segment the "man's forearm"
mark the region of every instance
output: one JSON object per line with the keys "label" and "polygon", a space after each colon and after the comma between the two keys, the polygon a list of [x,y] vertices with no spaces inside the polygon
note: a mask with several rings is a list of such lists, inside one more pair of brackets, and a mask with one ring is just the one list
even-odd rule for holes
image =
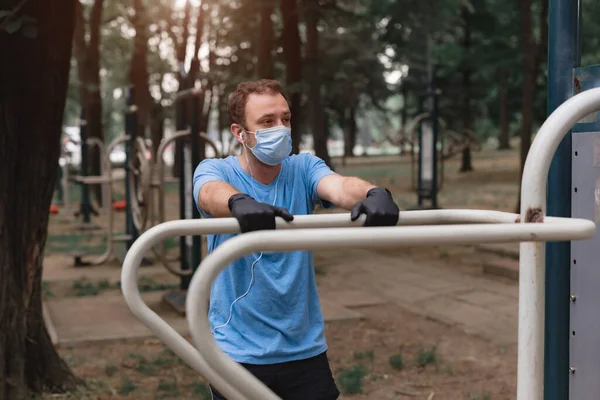
{"label": "man's forearm", "polygon": [[213,217],[218,218],[227,217],[231,217],[231,212],[228,206],[228,201],[231,196],[241,192],[229,184],[221,181],[212,181],[203,185],[199,194],[199,203],[201,208]]}
{"label": "man's forearm", "polygon": [[351,210],[357,202],[363,200],[366,196],[368,191],[376,186],[368,182],[356,177],[344,177],[338,205],[347,210]]}

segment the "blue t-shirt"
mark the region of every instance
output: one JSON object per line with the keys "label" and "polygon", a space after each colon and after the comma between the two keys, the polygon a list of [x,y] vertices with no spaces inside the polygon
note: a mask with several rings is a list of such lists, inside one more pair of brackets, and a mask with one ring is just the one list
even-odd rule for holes
{"label": "blue t-shirt", "polygon": [[[211,289],[209,319],[214,338],[221,349],[237,362],[253,364],[269,364],[304,359],[318,355],[327,349],[324,333],[324,323],[316,283],[312,253],[304,251],[252,254],[236,261],[224,269],[218,276]],[[317,193],[317,186],[320,180],[333,172],[322,160],[308,153],[296,154],[284,159],[279,176],[268,186],[255,180],[244,170],[234,155],[223,159],[206,159],[199,164],[195,171],[193,181],[193,192],[197,207],[204,218],[211,218],[198,204],[198,194],[203,184],[215,180],[227,182],[241,192],[249,195],[258,201],[286,208],[293,215],[312,214],[316,203],[328,208],[332,204],[319,200]],[[207,235],[209,252],[236,234]]]}

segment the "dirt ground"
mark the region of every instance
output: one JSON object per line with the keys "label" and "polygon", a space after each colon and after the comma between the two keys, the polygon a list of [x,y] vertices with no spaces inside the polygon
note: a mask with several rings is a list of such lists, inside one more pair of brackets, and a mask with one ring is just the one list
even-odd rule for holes
{"label": "dirt ground", "polygon": [[[343,399],[357,399],[494,400],[514,398],[516,383],[516,347],[501,346],[435,320],[414,314],[394,304],[387,304],[358,309],[367,317],[361,320],[328,322],[326,327],[330,361]],[[67,395],[47,395],[46,399],[211,399],[202,379],[156,339],[119,343],[59,348],[60,353],[78,375],[87,382],[87,388]],[[513,212],[516,206],[518,185],[518,156],[516,151],[502,152],[485,150],[474,155],[472,173],[458,173],[460,157],[447,161],[444,167],[444,183],[438,199],[442,208],[478,208]],[[48,241],[45,268],[58,268],[73,258],[65,255],[72,249],[101,253],[103,236],[99,231],[77,233],[72,217],[63,213],[52,217]],[[343,175],[356,175],[390,188],[402,210],[416,205],[416,194],[411,189],[411,175],[410,162],[403,161],[391,163],[364,163],[337,168]],[[428,259],[439,259],[439,253],[425,249],[392,250],[393,256],[414,258],[426,263]],[[53,296],[72,296],[73,284],[47,284]],[[168,192],[169,219],[178,218],[178,193],[171,188]],[[447,257],[448,267],[460,267],[460,258]],[[330,275],[319,274],[319,286],[326,288]],[[116,219],[116,227],[124,227],[124,217],[120,213]],[[316,263],[319,269],[319,254],[315,253]],[[93,220],[103,226],[104,220]],[[170,283],[177,281],[165,278]]]}

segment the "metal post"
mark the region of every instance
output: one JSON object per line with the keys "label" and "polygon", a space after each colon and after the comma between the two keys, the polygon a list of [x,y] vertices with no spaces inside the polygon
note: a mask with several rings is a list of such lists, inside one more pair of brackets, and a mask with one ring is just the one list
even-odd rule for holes
{"label": "metal post", "polygon": [[[184,149],[186,139],[183,138],[180,144],[176,145],[179,157],[179,201],[180,219],[185,219],[186,212],[185,189],[185,166],[186,162]],[[186,117],[186,109],[187,97],[176,98],[176,129],[178,132],[187,128]],[[189,269],[187,245],[186,242],[186,237],[180,237],[180,269],[185,270]],[[181,289],[185,290],[183,277],[179,285]]]}
{"label": "metal post", "polygon": [[126,234],[131,237],[127,242],[127,248],[128,250],[137,238],[139,234],[135,225],[132,212],[132,197],[136,195],[134,192],[137,188],[131,187],[132,169],[132,164],[135,160],[134,154],[137,132],[137,116],[135,102],[135,91],[133,85],[126,88],[126,104],[125,131],[130,139],[126,142],[125,179],[126,211]]}
{"label": "metal post", "polygon": [[438,142],[438,132],[439,128],[438,119],[438,97],[436,92],[435,77],[435,73],[432,66],[432,73],[430,77],[430,89],[431,119],[433,135],[432,166],[433,171],[432,175],[430,199],[431,201],[431,209],[438,209],[437,199],[438,185],[438,152],[437,148]]}
{"label": "metal post", "polygon": [[[549,400],[565,400],[569,398],[569,336],[570,317],[569,313],[570,275],[571,256],[570,251],[570,242],[551,242],[546,244],[546,275],[545,318],[544,399]],[[550,0],[549,9],[548,101],[548,115],[573,94],[572,71],[580,62],[579,24],[580,20],[581,0]],[[548,181],[547,204],[547,212],[548,216],[571,217],[571,133],[568,133],[559,146],[551,163]]]}
{"label": "metal post", "polygon": [[[417,184],[418,206],[420,208],[424,207],[423,206],[423,198],[422,194],[423,190],[422,171],[422,167],[423,159],[422,154],[423,150],[422,141],[422,121],[419,122],[418,139],[418,154]],[[426,97],[422,94],[419,98],[419,108],[418,115],[420,115],[425,111],[424,106],[424,102],[426,101]]]}
{"label": "metal post", "polygon": [[[193,182],[193,173],[196,167],[200,162],[200,134],[199,129],[200,97],[198,93],[192,97],[190,102],[191,106],[190,115],[190,131],[191,161],[190,159],[191,166],[189,174],[185,176],[186,181],[184,185],[189,185],[190,189]],[[190,268],[195,272],[201,261],[201,236],[196,235],[192,237],[192,245],[189,249],[189,260],[192,262],[185,267]],[[186,199],[187,217],[191,216],[192,219],[200,218],[200,214],[195,206],[192,189],[185,193]],[[188,290],[192,275],[181,277],[181,289]]]}
{"label": "metal post", "polygon": [[[87,143],[87,122],[84,108],[82,107],[80,115],[80,142],[81,162],[80,166],[81,170],[80,172],[81,176],[86,177],[88,176],[87,154],[88,154]],[[81,182],[81,206],[80,211],[83,216],[83,224],[86,225],[90,224],[90,213],[91,207],[90,203],[89,188],[88,184]]]}

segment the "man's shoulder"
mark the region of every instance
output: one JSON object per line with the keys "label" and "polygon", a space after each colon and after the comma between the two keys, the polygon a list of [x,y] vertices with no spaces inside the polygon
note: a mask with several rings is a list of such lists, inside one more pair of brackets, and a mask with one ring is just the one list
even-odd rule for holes
{"label": "man's shoulder", "polygon": [[219,169],[228,168],[234,167],[232,162],[236,156],[229,156],[225,158],[206,158],[199,163],[198,168],[215,168]]}
{"label": "man's shoulder", "polygon": [[289,162],[292,164],[307,166],[308,166],[312,163],[319,161],[321,159],[309,152],[302,152],[297,154],[293,154],[288,157]]}

